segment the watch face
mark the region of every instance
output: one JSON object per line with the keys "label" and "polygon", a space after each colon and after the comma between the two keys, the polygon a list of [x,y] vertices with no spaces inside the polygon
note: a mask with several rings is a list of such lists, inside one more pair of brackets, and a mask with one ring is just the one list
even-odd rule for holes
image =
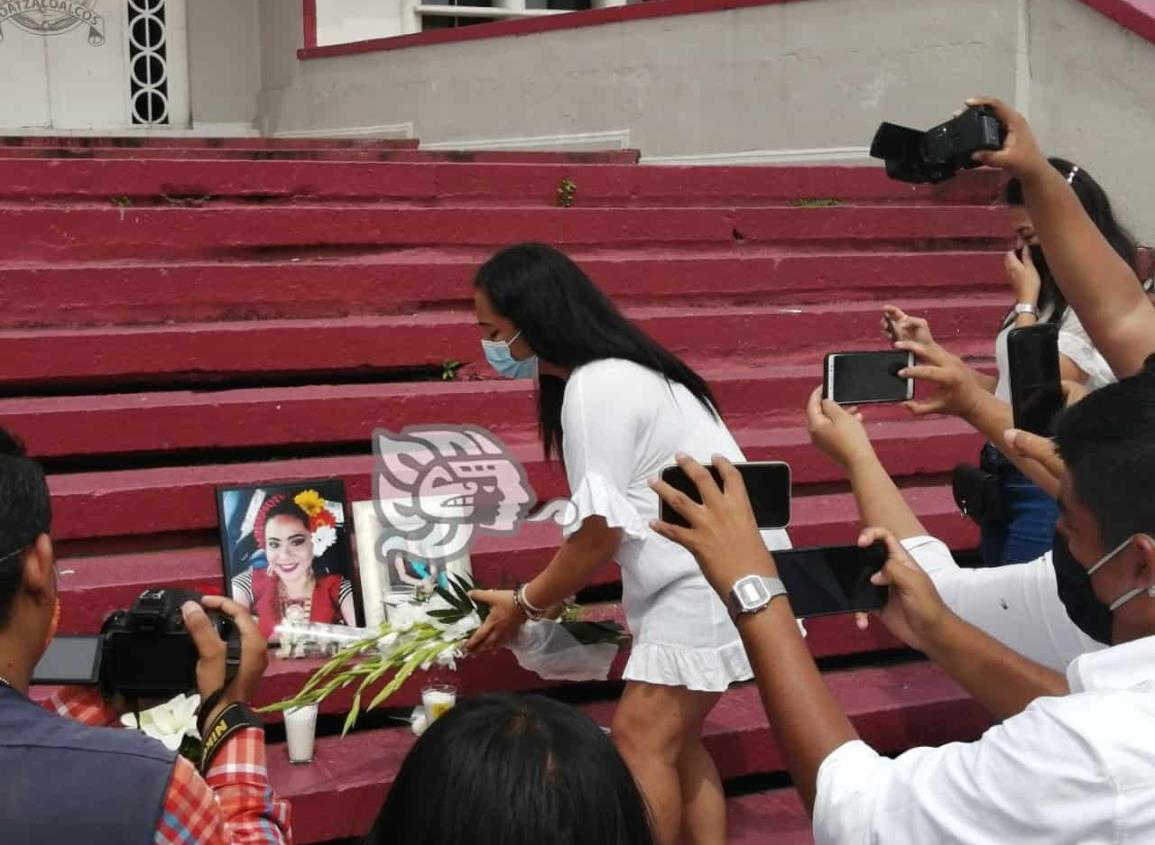
{"label": "watch face", "polygon": [[754,576],[741,579],[734,587],[734,592],[738,603],[743,610],[750,610],[759,608],[767,602],[770,596],[766,587],[760,578]]}

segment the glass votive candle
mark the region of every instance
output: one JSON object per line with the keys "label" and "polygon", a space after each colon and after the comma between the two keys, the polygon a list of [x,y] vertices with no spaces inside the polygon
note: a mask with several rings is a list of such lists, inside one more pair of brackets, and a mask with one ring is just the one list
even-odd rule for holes
{"label": "glass votive candle", "polygon": [[431,685],[422,689],[422,702],[426,718],[426,726],[430,725],[455,706],[457,694],[456,688],[450,685]]}

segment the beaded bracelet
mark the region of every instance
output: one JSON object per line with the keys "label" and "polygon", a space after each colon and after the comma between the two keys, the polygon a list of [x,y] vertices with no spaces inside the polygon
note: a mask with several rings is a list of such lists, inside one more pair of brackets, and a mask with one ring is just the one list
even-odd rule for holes
{"label": "beaded bracelet", "polygon": [[540,610],[529,603],[525,596],[525,589],[526,585],[522,584],[517,587],[514,592],[514,598],[515,604],[530,621],[538,621],[544,618],[546,611]]}

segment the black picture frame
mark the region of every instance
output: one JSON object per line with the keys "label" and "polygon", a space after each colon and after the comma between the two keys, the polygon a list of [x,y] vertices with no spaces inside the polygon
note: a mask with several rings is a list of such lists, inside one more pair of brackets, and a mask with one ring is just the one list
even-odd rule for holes
{"label": "black picture frame", "polygon": [[[259,617],[257,604],[270,602],[268,591],[277,583],[270,573],[267,550],[258,546],[256,522],[269,501],[277,497],[280,502],[291,501],[310,490],[317,495],[305,497],[306,505],[321,501],[328,516],[321,519],[326,523],[332,518],[333,537],[321,555],[316,554],[317,543],[313,539],[315,532],[309,533],[311,574],[315,589],[311,620],[340,625],[350,624],[341,611],[347,593],[351,591],[354,625],[364,627],[365,618],[359,572],[354,556],[351,533],[354,528],[344,480],[331,478],[296,481],[276,481],[220,486],[215,489],[224,595],[237,599],[246,592],[235,580],[239,575],[250,574],[246,605]],[[315,599],[327,589],[335,590],[340,602],[331,615],[325,611],[329,604],[317,605]],[[271,644],[278,640],[270,631],[280,619],[259,619],[264,634]],[[308,519],[309,512],[297,509]],[[341,578],[340,582],[330,581],[335,576]]]}

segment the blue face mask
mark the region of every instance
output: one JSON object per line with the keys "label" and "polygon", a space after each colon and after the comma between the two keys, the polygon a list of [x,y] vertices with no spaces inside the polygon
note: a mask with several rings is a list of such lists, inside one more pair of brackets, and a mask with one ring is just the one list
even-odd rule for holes
{"label": "blue face mask", "polygon": [[508,379],[534,378],[538,370],[537,356],[532,356],[523,360],[514,359],[509,346],[521,335],[520,331],[508,341],[499,341],[481,340],[486,359],[498,374]]}

